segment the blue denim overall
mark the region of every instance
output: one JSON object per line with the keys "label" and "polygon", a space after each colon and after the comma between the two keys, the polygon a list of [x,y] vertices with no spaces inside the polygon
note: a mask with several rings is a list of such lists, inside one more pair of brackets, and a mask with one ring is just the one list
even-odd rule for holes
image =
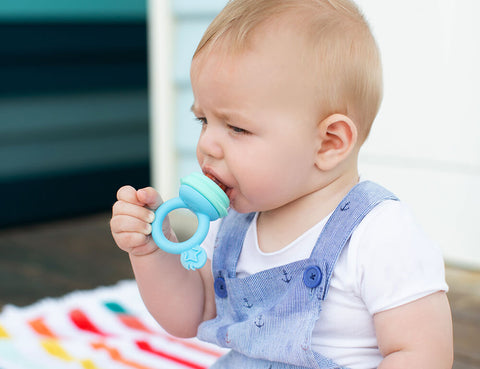
{"label": "blue denim overall", "polygon": [[392,193],[372,182],[364,181],[354,187],[333,212],[320,235],[309,258],[260,272],[244,278],[236,278],[236,266],[247,230],[255,214],[241,214],[231,211],[224,220],[219,230],[215,247],[212,267],[214,276],[217,317],[201,324],[198,333],[199,338],[226,348],[232,348],[230,352],[218,360],[211,368],[246,369],[292,369],[315,368],[326,369],[341,368],[334,362],[311,349],[311,339],[313,328],[320,316],[322,302],[327,296],[330,281],[336,261],[352,233],[368,212],[383,200],[396,198]]}

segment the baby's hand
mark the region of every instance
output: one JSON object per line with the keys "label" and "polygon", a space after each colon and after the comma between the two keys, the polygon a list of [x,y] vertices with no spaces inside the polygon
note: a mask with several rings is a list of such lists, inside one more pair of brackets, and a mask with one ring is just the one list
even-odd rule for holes
{"label": "baby's hand", "polygon": [[[133,255],[139,256],[151,254],[159,249],[152,239],[151,234],[152,229],[151,224],[154,219],[154,211],[162,204],[162,200],[160,196],[153,188],[149,187],[137,190],[130,186],[124,186],[118,190],[117,195],[118,201],[114,204],[110,224],[113,237],[119,248]],[[176,236],[171,228],[167,217],[164,222],[163,227],[163,231],[167,238],[176,243]]]}

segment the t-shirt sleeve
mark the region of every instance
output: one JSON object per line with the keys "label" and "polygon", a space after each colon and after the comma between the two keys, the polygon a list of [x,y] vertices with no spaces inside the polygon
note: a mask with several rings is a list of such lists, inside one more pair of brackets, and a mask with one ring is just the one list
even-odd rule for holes
{"label": "t-shirt sleeve", "polygon": [[359,290],[370,314],[390,309],[413,301],[438,291],[447,291],[448,287],[445,281],[445,275],[444,262],[439,247],[426,234],[415,220],[412,213],[404,203],[397,201],[386,201],[378,206],[368,214],[352,236],[351,243],[358,245],[358,249],[356,253],[357,265],[356,271]]}
{"label": "t-shirt sleeve", "polygon": [[213,254],[214,249],[217,236],[222,219],[218,219],[210,223],[210,227],[207,235],[205,239],[202,244],[202,246],[205,250],[207,254],[207,258],[211,260],[212,260]]}

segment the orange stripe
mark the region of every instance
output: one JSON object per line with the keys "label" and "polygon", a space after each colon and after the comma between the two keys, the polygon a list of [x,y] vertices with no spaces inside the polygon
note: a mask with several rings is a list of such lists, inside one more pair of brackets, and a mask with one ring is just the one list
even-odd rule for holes
{"label": "orange stripe", "polygon": [[153,331],[152,331],[145,326],[141,321],[134,316],[126,314],[120,314],[122,313],[118,314],[117,315],[120,320],[121,320],[124,325],[132,329],[142,331],[148,333],[153,333]]}
{"label": "orange stripe", "polygon": [[33,320],[29,321],[28,323],[35,332],[42,336],[45,336],[51,338],[57,338],[57,336],[48,328],[44,322],[44,318],[40,317],[40,318]]}
{"label": "orange stripe", "polygon": [[112,347],[107,345],[103,342],[92,342],[91,344],[93,348],[99,350],[99,349],[103,349],[107,351],[111,358],[113,360],[128,366],[138,369],[154,369],[143,365],[126,359],[122,357],[122,356],[118,350]]}

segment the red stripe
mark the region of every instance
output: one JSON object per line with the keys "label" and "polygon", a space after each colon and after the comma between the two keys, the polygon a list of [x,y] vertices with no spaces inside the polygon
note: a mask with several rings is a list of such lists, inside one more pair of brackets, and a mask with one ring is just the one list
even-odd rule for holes
{"label": "red stripe", "polygon": [[[117,316],[124,325],[132,329],[142,331],[153,334],[163,334],[160,332],[154,332],[147,327],[136,317],[127,313],[116,313]],[[193,342],[175,338],[168,334],[164,334],[163,337],[171,342],[174,342],[190,349],[196,350],[218,358],[218,357],[222,356],[222,353],[197,344]]]}
{"label": "red stripe", "polygon": [[161,357],[193,369],[207,369],[207,367],[198,364],[167,353],[163,351],[153,348],[148,342],[144,341],[137,341],[136,344],[138,348],[142,350]]}
{"label": "red stripe", "polygon": [[107,334],[103,332],[93,324],[93,323],[85,314],[85,313],[78,309],[75,309],[69,312],[69,316],[73,323],[80,329],[86,331],[103,336],[107,336]]}

